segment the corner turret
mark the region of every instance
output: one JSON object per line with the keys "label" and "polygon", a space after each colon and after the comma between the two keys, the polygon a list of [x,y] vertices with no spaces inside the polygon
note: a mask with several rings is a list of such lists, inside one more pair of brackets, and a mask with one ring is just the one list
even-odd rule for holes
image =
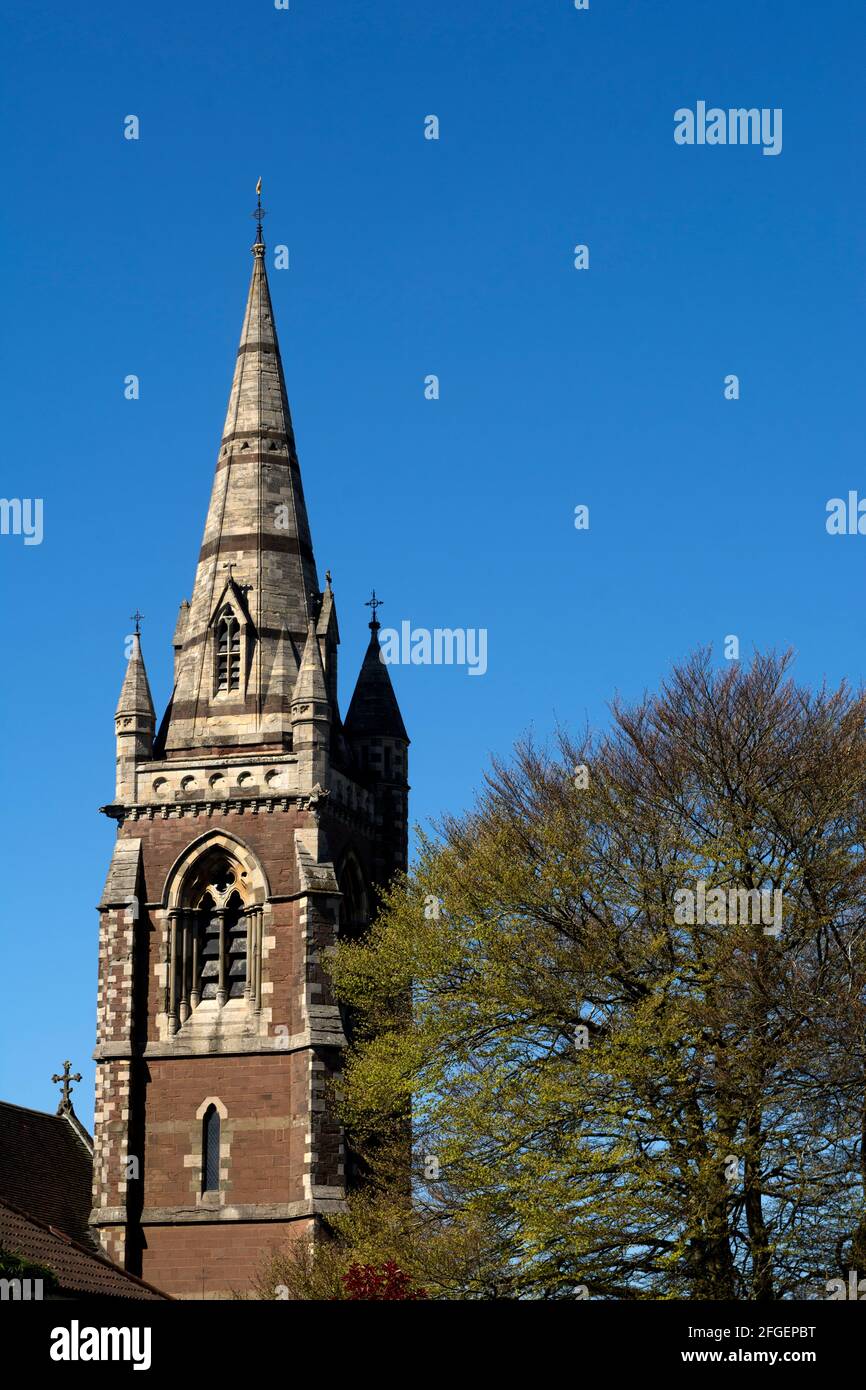
{"label": "corner turret", "polygon": [[116,744],[116,802],[125,804],[135,800],[135,763],[152,758],[155,727],[155,712],[141,648],[140,633],[137,629],[132,638],[132,646],[115,714]]}

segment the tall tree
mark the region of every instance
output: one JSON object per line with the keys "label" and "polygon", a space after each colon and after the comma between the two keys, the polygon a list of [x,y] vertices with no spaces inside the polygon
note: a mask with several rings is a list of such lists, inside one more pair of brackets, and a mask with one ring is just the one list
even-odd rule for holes
{"label": "tall tree", "polygon": [[428,1230],[482,1232],[483,1261],[461,1276],[459,1296],[768,1299],[823,1296],[825,1282],[866,1261],[866,939],[864,843],[866,697],[841,689],[806,691],[791,680],[787,655],[714,669],[708,653],[699,653],[634,708],[615,703],[610,731],[576,741],[562,733],[555,755],[522,743],[508,764],[496,764],[471,813],[446,819],[422,844],[417,866],[391,893],[369,937],[340,947],[332,966],[337,989],[355,1018],[355,1042],[345,1072],[344,1115],[354,1142],[381,1184],[397,1183],[406,1105],[412,1105],[416,1187],[412,1219]]}

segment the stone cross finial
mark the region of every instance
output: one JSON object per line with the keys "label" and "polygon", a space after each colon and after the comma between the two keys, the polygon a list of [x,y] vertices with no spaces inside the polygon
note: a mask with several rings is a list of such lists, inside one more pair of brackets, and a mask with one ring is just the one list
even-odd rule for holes
{"label": "stone cross finial", "polygon": [[59,1115],[72,1110],[71,1093],[72,1088],[70,1082],[80,1082],[82,1078],[80,1073],[70,1074],[71,1062],[67,1059],[63,1065],[63,1073],[52,1075],[52,1082],[62,1084],[61,1098],[57,1113]]}
{"label": "stone cross finial", "polygon": [[364,605],[372,608],[372,620],[370,624],[371,628],[380,626],[377,617],[377,611],[378,607],[382,606],[384,601],[382,601],[377,598],[375,589],[373,589],[371,599]]}

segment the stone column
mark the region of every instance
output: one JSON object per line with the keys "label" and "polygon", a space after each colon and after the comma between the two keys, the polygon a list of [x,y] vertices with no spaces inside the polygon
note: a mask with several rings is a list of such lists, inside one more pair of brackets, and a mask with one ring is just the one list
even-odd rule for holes
{"label": "stone column", "polygon": [[167,1009],[169,1030],[172,1034],[177,1031],[178,1024],[176,1003],[177,991],[177,944],[178,922],[180,915],[179,909],[172,909],[169,914],[169,944]]}
{"label": "stone column", "polygon": [[262,1002],[262,928],[263,910],[261,906],[257,906],[254,911],[254,944],[255,980],[255,1008],[257,1013],[261,1013]]}
{"label": "stone column", "polygon": [[217,997],[218,1008],[225,1004],[227,998],[226,979],[226,943],[225,920],[225,909],[219,909],[217,914],[219,922],[219,967]]}
{"label": "stone column", "polygon": [[245,1001],[249,1006],[253,992],[253,974],[254,966],[253,962],[255,933],[254,924],[256,908],[249,908],[246,914],[246,974],[244,992]]}
{"label": "stone column", "polygon": [[189,955],[190,915],[188,911],[181,914],[181,976],[179,1014],[179,1021],[182,1026],[189,1016]]}
{"label": "stone column", "polygon": [[190,1005],[191,1011],[197,1007],[200,1001],[200,985],[199,974],[200,968],[199,953],[200,920],[198,911],[192,911],[190,915],[190,926],[192,938],[192,971],[190,997]]}

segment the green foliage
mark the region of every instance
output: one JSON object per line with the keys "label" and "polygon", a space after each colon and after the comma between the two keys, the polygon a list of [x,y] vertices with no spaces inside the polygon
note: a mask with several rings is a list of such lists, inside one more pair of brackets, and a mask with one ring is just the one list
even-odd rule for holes
{"label": "green foliage", "polygon": [[443,1214],[439,1218],[407,1200],[405,1182],[382,1185],[373,1178],[364,1188],[350,1194],[345,1212],[334,1215],[319,1231],[315,1240],[297,1239],[286,1249],[267,1259],[255,1284],[256,1298],[323,1301],[348,1299],[346,1277],[354,1266],[397,1266],[427,1298],[496,1296],[499,1255],[489,1233],[472,1213],[459,1222]]}
{"label": "green foliage", "polygon": [[9,1251],[0,1245],[0,1278],[6,1279],[35,1280],[40,1278],[43,1282],[43,1293],[58,1288],[58,1281],[56,1275],[48,1268],[26,1260],[21,1256]]}
{"label": "green foliage", "polygon": [[[336,989],[358,1022],[344,1083],[343,1113],[354,1144],[375,1175],[379,1196],[368,1227],[354,1212],[339,1236],[359,1259],[393,1258],[438,1297],[772,1298],[814,1296],[866,1246],[864,1203],[866,904],[864,889],[865,700],[849,693],[799,690],[787,676],[788,660],[769,657],[715,671],[700,653],[634,710],[615,705],[611,732],[576,743],[563,734],[555,757],[522,743],[509,765],[496,764],[473,810],[424,838],[413,875],[394,886],[370,935],[340,947],[332,966]],[[678,923],[675,893],[702,881],[714,888],[781,891],[784,910],[780,935],[766,934],[760,921]],[[412,1207],[398,1199],[410,1107],[416,1185]],[[384,1214],[402,1207],[402,1238],[392,1240]],[[432,1271],[423,1262],[450,1246],[452,1257]],[[589,767],[588,787],[575,786],[574,768]],[[439,1165],[438,1179],[421,1176],[430,1157]]]}

